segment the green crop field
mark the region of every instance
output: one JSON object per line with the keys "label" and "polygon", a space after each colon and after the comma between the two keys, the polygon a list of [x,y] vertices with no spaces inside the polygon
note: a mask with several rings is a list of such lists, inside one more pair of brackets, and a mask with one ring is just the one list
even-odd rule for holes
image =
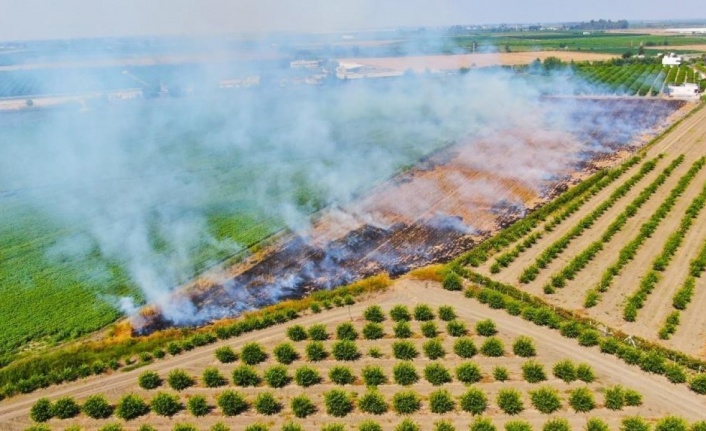
{"label": "green crop field", "polygon": [[[0,167],[0,310],[0,358],[35,340],[44,344],[77,337],[105,326],[119,317],[117,298],[124,295],[141,298],[129,268],[144,259],[165,260],[176,277],[166,280],[174,284],[186,283],[196,274],[225,259],[237,255],[298,220],[286,220],[286,214],[294,212],[303,218],[331,202],[380,182],[469,130],[468,124],[442,125],[420,118],[420,99],[393,114],[381,109],[382,97],[368,104],[336,109],[348,95],[347,90],[334,90],[326,95],[282,94],[283,104],[297,104],[295,98],[302,96],[301,108],[325,112],[315,114],[327,122],[325,131],[300,129],[292,121],[306,122],[306,110],[298,121],[285,109],[271,109],[272,126],[265,130],[239,129],[239,121],[228,122],[228,115],[246,115],[248,107],[239,101],[226,107],[204,108],[198,100],[143,101],[139,107],[96,106],[87,112],[64,110],[5,114],[0,120],[1,157],[9,164]],[[111,235],[112,226],[127,223],[121,231],[147,229],[149,255],[132,254],[133,237],[101,239],[101,235]],[[330,190],[338,179],[332,172],[355,172],[363,159],[351,157],[347,150],[354,143],[360,154],[384,154],[367,164],[365,174],[345,176],[347,195]],[[71,140],[56,143],[57,153],[47,154],[57,134],[47,133],[47,123],[59,129],[58,123],[69,123]],[[178,250],[168,241],[195,225],[199,231],[184,250]],[[32,158],[42,160],[41,169],[28,172],[19,166]],[[100,214],[84,214],[81,202],[100,210]],[[389,128],[390,115],[394,115],[401,127]],[[79,166],[71,166],[77,153],[83,158]],[[133,128],[120,129],[121,118]],[[113,157],[124,157],[130,162],[123,165]],[[158,131],[147,129],[162,120]],[[259,110],[266,110],[269,102],[260,102]],[[185,229],[178,221],[186,218],[189,223]],[[328,184],[318,176],[329,175]],[[106,243],[118,248],[107,251]],[[138,109],[137,117],[127,110]],[[10,166],[11,154],[17,162]],[[195,102],[199,110],[190,111]]]}

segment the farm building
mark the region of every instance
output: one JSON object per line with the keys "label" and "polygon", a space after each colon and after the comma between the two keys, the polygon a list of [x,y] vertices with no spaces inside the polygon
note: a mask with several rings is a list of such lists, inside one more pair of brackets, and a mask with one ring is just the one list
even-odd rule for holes
{"label": "farm building", "polygon": [[693,83],[686,83],[683,85],[675,86],[669,85],[667,89],[667,93],[670,97],[683,98],[696,98],[700,97],[700,93],[699,86]]}
{"label": "farm building", "polygon": [[682,61],[682,57],[678,56],[674,53],[671,53],[666,55],[662,58],[662,62],[663,66],[678,66],[680,65]]}

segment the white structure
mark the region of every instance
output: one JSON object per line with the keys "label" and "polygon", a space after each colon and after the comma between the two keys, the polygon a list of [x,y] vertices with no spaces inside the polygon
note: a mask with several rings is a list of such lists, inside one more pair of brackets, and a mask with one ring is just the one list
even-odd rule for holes
{"label": "white structure", "polygon": [[706,34],[706,27],[703,27],[699,28],[674,28],[664,30],[667,31],[665,32],[684,34]]}
{"label": "white structure", "polygon": [[299,68],[317,68],[321,65],[321,61],[319,60],[298,60],[294,61],[290,61],[290,68],[296,69]]}
{"label": "white structure", "polygon": [[662,62],[663,66],[678,66],[680,65],[682,61],[682,57],[678,56],[674,53],[669,54],[662,57]]}
{"label": "white structure", "polygon": [[690,99],[698,99],[700,96],[699,85],[692,83],[686,83],[680,86],[676,86],[668,85],[667,92],[670,97]]}

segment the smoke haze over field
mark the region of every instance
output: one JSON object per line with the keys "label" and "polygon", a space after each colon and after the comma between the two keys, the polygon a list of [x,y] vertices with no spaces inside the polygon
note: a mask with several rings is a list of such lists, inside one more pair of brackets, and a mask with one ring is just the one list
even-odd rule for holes
{"label": "smoke haze over field", "polygon": [[[611,151],[585,137],[582,143],[568,141],[544,157],[542,147],[521,136],[495,143],[482,139],[515,129],[538,139],[545,133],[579,136],[590,128],[615,131],[615,119],[601,117],[598,111],[589,116],[577,115],[575,102],[545,103],[537,86],[506,72],[497,71],[445,77],[410,77],[387,81],[352,82],[318,88],[300,87],[282,89],[270,84],[225,95],[95,104],[81,110],[72,108],[1,115],[0,120],[4,143],[0,148],[0,181],[10,193],[3,202],[10,210],[27,207],[62,228],[46,255],[47,262],[66,261],[79,265],[92,262],[81,282],[98,290],[101,297],[130,314],[142,300],[157,305],[169,321],[184,324],[199,322],[224,313],[224,309],[196,309],[189,300],[172,294],[174,289],[219,260],[240,251],[273,230],[284,226],[307,238],[310,232],[309,214],[325,206],[345,208],[357,194],[383,182],[401,168],[415,164],[421,158],[454,142],[477,142],[481,167],[507,176],[539,194],[546,180],[554,178],[582,159],[584,151]],[[138,287],[140,295],[130,294],[110,283],[117,273],[123,275],[123,282]],[[354,220],[383,225],[387,222],[357,207]],[[640,129],[624,123],[618,139],[629,139]],[[412,214],[421,202],[388,202],[399,210],[408,205]],[[547,162],[529,166],[522,156]],[[457,225],[460,231],[474,230],[472,223]],[[567,86],[565,79],[556,77],[556,85]],[[589,118],[606,124],[583,124]]]}

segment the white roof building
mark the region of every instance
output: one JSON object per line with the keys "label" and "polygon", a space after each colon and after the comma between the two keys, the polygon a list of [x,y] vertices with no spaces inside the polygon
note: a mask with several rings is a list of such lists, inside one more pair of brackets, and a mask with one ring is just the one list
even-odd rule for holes
{"label": "white roof building", "polygon": [[674,53],[669,54],[662,57],[662,62],[663,66],[678,66],[680,65],[682,61],[682,57],[678,56]]}

